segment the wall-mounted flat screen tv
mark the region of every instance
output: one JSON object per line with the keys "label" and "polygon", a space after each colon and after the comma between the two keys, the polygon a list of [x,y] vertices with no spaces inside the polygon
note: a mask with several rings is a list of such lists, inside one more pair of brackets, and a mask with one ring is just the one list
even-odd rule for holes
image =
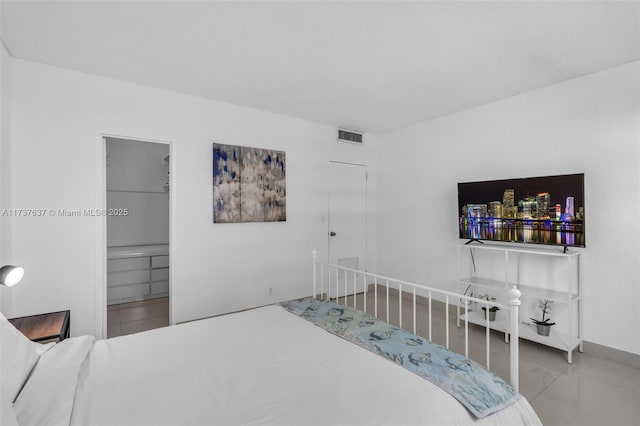
{"label": "wall-mounted flat screen tv", "polygon": [[458,183],[459,235],[461,239],[556,245],[564,246],[585,247],[584,173],[564,175],[472,182]]}

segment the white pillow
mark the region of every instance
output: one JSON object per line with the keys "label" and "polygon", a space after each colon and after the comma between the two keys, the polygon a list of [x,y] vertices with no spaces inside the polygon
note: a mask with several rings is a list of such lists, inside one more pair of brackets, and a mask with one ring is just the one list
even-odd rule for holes
{"label": "white pillow", "polygon": [[2,407],[11,406],[40,356],[54,344],[42,345],[31,341],[19,331],[0,312],[0,375],[1,379],[0,394],[0,398],[2,401]]}
{"label": "white pillow", "polygon": [[86,357],[96,340],[93,336],[80,336],[66,339],[41,356],[30,377],[15,402],[14,407],[15,415],[21,426],[65,425],[71,424],[71,416],[77,384],[80,377],[80,372]]}

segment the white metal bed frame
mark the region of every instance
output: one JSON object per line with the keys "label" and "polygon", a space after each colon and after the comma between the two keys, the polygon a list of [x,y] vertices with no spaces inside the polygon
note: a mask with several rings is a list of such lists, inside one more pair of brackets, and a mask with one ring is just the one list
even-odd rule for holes
{"label": "white metal bed frame", "polygon": [[[518,324],[520,300],[521,293],[515,285],[509,290],[507,306],[490,301],[448,291],[408,282],[371,273],[325,262],[318,261],[315,250],[312,255],[313,261],[313,297],[329,300],[333,297],[338,303],[342,297],[345,306],[349,295],[349,290],[353,290],[353,308],[358,309],[356,295],[359,289],[365,293],[362,311],[367,311],[367,299],[366,294],[370,284],[374,284],[374,316],[389,323],[389,300],[390,288],[397,290],[398,294],[399,327],[403,327],[402,321],[403,293],[412,296],[413,316],[413,333],[417,334],[416,310],[417,306],[417,297],[427,298],[428,322],[428,339],[432,341],[432,299],[436,296],[441,296],[435,299],[444,298],[445,308],[445,330],[446,348],[449,349],[449,299],[453,298],[464,302],[464,313],[467,314],[471,303],[482,305],[488,309],[494,306],[507,311],[509,319],[510,383],[517,392],[519,388],[519,334]],[[386,289],[386,319],[378,316],[378,285],[384,285]],[[486,367],[490,369],[490,322],[488,314],[485,325],[486,335]],[[469,324],[468,315],[465,316],[464,324],[465,340],[465,356],[469,357]],[[344,295],[340,296],[341,285],[344,291]]]}

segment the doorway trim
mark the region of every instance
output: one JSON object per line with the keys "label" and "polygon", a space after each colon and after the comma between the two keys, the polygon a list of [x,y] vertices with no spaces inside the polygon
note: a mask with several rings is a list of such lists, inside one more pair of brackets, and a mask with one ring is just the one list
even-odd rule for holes
{"label": "doorway trim", "polygon": [[[174,252],[173,248],[175,224],[175,166],[174,147],[171,141],[131,136],[126,136],[105,132],[99,132],[96,147],[96,157],[95,161],[97,172],[96,208],[101,211],[106,211],[107,202],[106,173],[106,138],[122,139],[134,141],[158,143],[168,145],[170,158],[169,167],[169,185],[170,189],[169,206],[169,324],[174,326],[173,315],[173,279],[174,271],[173,266]],[[101,215],[96,222],[96,251],[95,264],[96,275],[95,280],[96,284],[95,293],[95,334],[97,339],[107,338],[107,223],[107,215]]]}

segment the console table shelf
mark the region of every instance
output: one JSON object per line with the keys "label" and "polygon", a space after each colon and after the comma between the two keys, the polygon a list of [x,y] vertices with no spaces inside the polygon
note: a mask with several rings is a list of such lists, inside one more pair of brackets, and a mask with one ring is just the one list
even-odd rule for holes
{"label": "console table shelf", "polygon": [[[522,305],[520,310],[519,327],[519,337],[562,350],[567,352],[567,362],[572,363],[572,351],[577,348],[581,353],[583,348],[581,281],[581,253],[575,252],[565,253],[556,249],[536,249],[498,245],[481,244],[483,245],[458,245],[459,283],[459,290],[478,297],[484,294],[496,298],[497,303],[506,302],[507,292],[514,284],[522,293]],[[538,302],[545,299],[553,302],[551,315],[552,321],[556,322],[549,336],[538,335],[530,317],[539,318],[541,312],[536,309]],[[466,314],[463,306],[457,306],[458,322],[467,320],[471,323],[483,326],[487,324],[483,311],[474,305],[467,307]],[[498,312],[495,321],[489,321],[490,328],[505,333],[505,341],[508,341],[509,334],[507,313]]]}
{"label": "console table shelf", "polygon": [[[572,303],[577,301],[580,296],[574,292],[565,292],[549,289],[541,288],[529,285],[519,285],[514,282],[509,282],[507,284],[507,289],[514,285],[518,287],[520,291],[529,295],[534,296],[540,299],[547,299],[552,301],[555,303]],[[468,277],[460,280],[460,284],[476,286],[480,288],[493,289],[500,291],[505,289],[505,282],[493,279],[480,278],[476,277]]]}

